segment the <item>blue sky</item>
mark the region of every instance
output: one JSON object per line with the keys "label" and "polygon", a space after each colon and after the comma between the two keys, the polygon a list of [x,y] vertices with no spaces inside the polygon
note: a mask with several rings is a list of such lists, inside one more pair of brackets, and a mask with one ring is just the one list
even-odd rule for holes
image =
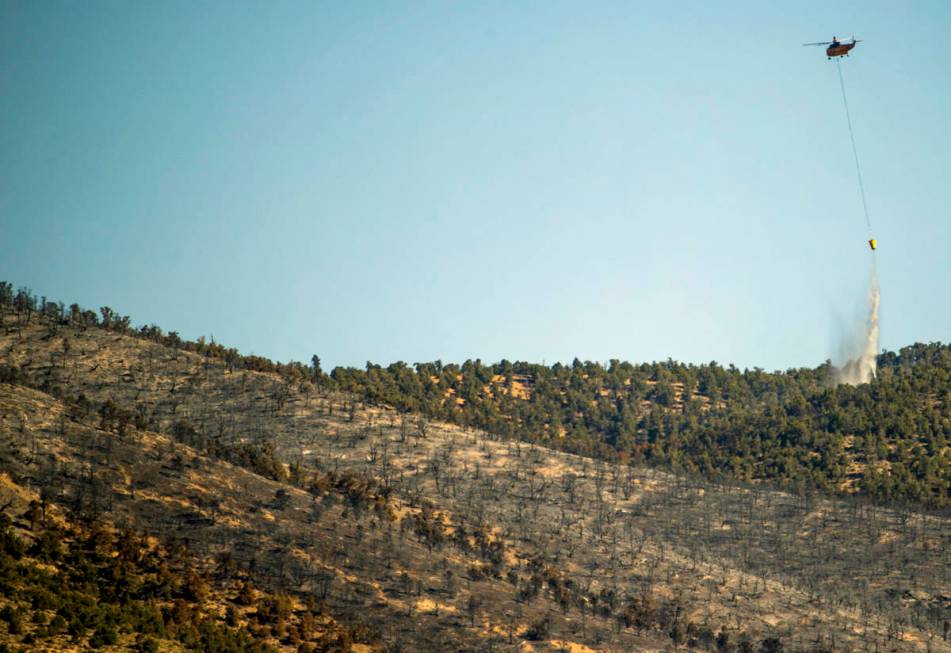
{"label": "blue sky", "polygon": [[951,5],[944,3],[618,3],[16,2],[0,0],[0,277],[54,298],[113,309],[190,337],[213,335],[217,341],[281,360],[322,357],[326,366],[432,360],[673,359],[776,368],[820,364],[860,313],[868,280],[870,257],[834,63],[801,43],[854,34],[866,40],[842,63],[875,234],[882,295],[882,347],[893,349],[913,342],[951,339],[951,220],[945,199],[951,162]]}

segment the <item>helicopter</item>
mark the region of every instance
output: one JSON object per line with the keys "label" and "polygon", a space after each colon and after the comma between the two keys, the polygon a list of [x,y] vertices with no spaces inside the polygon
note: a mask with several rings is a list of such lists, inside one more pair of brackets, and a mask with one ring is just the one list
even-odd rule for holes
{"label": "helicopter", "polygon": [[821,42],[802,44],[805,46],[828,46],[826,50],[827,58],[831,60],[833,57],[848,56],[848,53],[855,47],[857,43],[863,41],[860,39],[856,40],[853,34],[851,42],[842,43],[834,36],[831,42]]}

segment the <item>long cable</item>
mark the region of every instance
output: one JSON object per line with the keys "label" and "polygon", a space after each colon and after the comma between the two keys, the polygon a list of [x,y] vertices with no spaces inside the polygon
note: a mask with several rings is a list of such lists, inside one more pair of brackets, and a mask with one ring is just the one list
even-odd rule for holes
{"label": "long cable", "polygon": [[867,204],[862,176],[853,131],[850,114],[839,57],[836,62],[844,106],[846,114],[850,139],[853,152],[855,165],[864,213],[870,239],[872,236],[872,229]]}

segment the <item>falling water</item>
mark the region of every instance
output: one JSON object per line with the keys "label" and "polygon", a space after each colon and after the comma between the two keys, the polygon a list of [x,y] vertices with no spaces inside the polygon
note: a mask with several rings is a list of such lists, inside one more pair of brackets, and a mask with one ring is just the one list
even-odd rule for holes
{"label": "falling water", "polygon": [[870,382],[876,376],[876,358],[879,347],[879,323],[880,291],[877,279],[877,273],[873,258],[871,278],[867,301],[867,316],[859,331],[855,332],[850,339],[847,361],[835,370],[835,382],[851,385],[856,385]]}

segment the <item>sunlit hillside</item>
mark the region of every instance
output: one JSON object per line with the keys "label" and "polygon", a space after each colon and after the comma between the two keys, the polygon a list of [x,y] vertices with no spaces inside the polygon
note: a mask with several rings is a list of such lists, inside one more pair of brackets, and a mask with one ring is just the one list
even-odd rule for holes
{"label": "sunlit hillside", "polygon": [[[275,364],[209,343],[185,343],[154,328],[136,330],[115,313],[62,309],[14,297],[3,305],[0,335],[0,413],[5,572],[0,634],[15,651],[103,646],[107,650],[209,650],[213,638],[226,650],[657,651],[683,649],[714,651],[946,651],[951,594],[951,521],[917,506],[835,496],[806,483],[790,492],[756,477],[746,483],[633,456],[581,455],[564,451],[550,425],[527,442],[529,414],[506,420],[507,412],[546,396],[547,379],[518,370],[479,382],[476,402],[464,388],[449,394],[448,375],[462,388],[471,370],[425,375],[439,407],[455,394],[489,412],[498,398],[498,420],[520,425],[510,431],[486,430],[453,414],[451,422],[435,419],[433,409],[354,392],[313,366]],[[729,411],[740,390],[709,394],[677,378],[646,380],[637,404],[657,419],[684,415],[695,400],[701,414]],[[46,597],[57,574],[67,579],[75,604],[100,606],[78,611]],[[607,402],[621,395],[585,370]],[[642,385],[634,373],[617,388]],[[40,544],[45,538],[59,541],[58,553]],[[666,400],[655,389],[664,382],[672,388]],[[930,398],[940,416],[947,398]],[[653,441],[677,436],[663,429]]]}

